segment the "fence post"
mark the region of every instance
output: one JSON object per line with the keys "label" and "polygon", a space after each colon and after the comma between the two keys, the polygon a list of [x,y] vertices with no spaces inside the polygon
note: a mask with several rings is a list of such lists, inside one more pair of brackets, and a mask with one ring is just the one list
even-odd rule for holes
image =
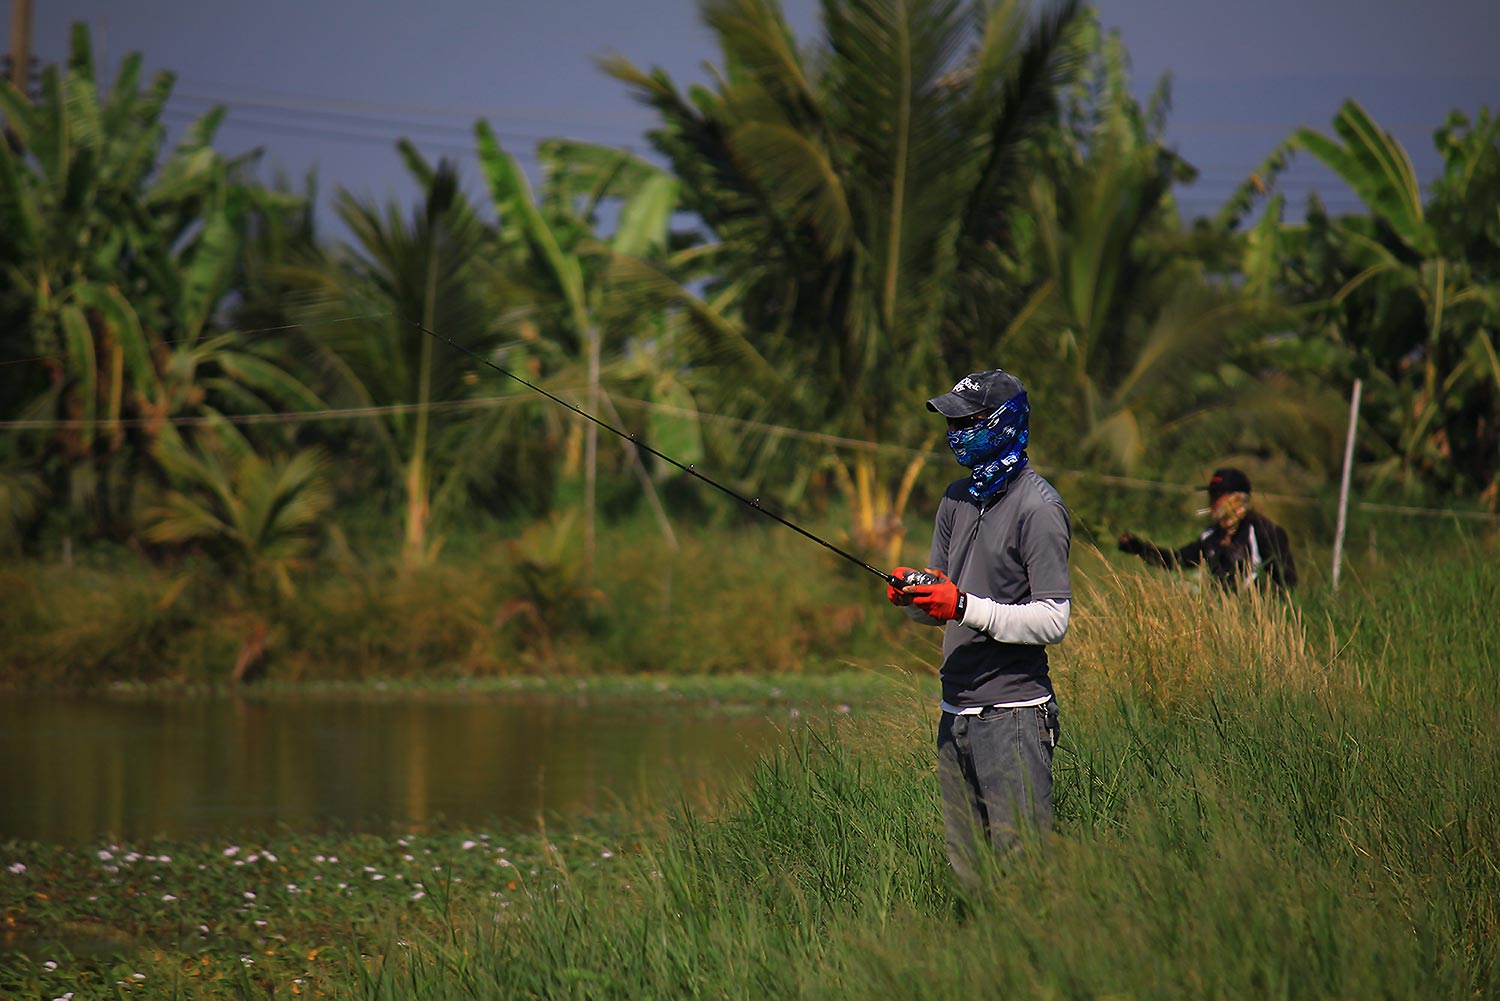
{"label": "fence post", "polygon": [[1354,445],[1362,388],[1362,380],[1355,379],[1353,388],[1346,439],[1332,560],[1332,590],[1336,592],[1339,585],[1352,466]]}

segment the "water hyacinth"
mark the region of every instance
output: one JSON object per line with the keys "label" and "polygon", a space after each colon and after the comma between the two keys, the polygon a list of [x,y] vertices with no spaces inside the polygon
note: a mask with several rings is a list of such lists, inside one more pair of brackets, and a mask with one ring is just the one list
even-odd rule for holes
{"label": "water hyacinth", "polygon": [[[112,996],[115,988],[137,997],[154,996],[149,985],[177,984],[173,998],[220,997],[233,968],[247,972],[260,990],[308,997],[345,989],[356,931],[373,921],[434,928],[484,899],[484,922],[490,922],[490,892],[506,896],[518,893],[511,878],[496,875],[494,839],[484,833],[407,835],[398,841],[374,836],[287,836],[268,843],[105,845],[81,848],[0,842],[0,859],[8,859],[0,876],[0,913],[7,915],[14,949],[0,952],[0,997]],[[579,865],[606,850],[597,841],[528,838],[515,855],[539,865]],[[64,928],[87,928],[86,938],[63,940],[63,955],[37,955],[28,944],[49,942]],[[214,943],[211,952],[191,952],[176,960],[154,944],[184,942],[181,929],[191,929],[191,941]],[[130,955],[141,965],[120,969],[116,961]],[[32,881],[39,871],[48,873],[45,889]],[[195,971],[185,978],[181,963]]]}

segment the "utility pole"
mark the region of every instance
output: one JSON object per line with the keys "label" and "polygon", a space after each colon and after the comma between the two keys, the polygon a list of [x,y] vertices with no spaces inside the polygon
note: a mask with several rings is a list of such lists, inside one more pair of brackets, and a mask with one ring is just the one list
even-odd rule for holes
{"label": "utility pole", "polygon": [[11,0],[10,59],[9,58],[10,81],[21,93],[28,94],[31,56],[30,45],[32,26],[32,0]]}
{"label": "utility pole", "polygon": [[[22,95],[30,96],[30,41],[32,21],[32,0],[11,0],[11,21],[9,63],[9,80]],[[3,141],[13,151],[19,153],[22,149],[18,131],[12,127],[13,123],[7,122],[3,134]]]}

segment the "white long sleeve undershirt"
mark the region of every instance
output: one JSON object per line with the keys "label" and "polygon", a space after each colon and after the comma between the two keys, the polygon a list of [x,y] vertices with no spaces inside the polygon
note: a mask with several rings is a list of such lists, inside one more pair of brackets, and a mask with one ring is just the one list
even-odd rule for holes
{"label": "white long sleeve undershirt", "polygon": [[981,632],[1000,642],[1036,645],[1054,644],[1062,640],[1068,629],[1071,602],[1064,600],[1044,599],[1018,604],[1008,604],[969,593],[967,597],[966,611],[961,624]]}
{"label": "white long sleeve undershirt", "polygon": [[[1054,644],[1062,640],[1068,629],[1071,602],[1045,599],[1018,604],[1008,604],[971,594],[966,597],[966,612],[961,624],[983,633],[1000,642],[1034,645]],[[942,625],[943,621],[931,618],[915,606],[906,606],[907,615],[917,621],[932,625]]]}

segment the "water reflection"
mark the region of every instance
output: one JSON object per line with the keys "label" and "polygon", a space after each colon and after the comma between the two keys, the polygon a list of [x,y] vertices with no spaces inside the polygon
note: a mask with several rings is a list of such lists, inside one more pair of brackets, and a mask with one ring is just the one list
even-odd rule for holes
{"label": "water reflection", "polygon": [[298,830],[384,830],[446,824],[531,827],[544,811],[556,823],[602,811],[661,808],[685,792],[691,797],[720,790],[786,734],[764,711],[732,714],[546,699],[430,698],[370,700],[149,699],[11,697],[0,700],[0,836],[67,844],[111,835],[123,838],[227,836],[288,827]]}

